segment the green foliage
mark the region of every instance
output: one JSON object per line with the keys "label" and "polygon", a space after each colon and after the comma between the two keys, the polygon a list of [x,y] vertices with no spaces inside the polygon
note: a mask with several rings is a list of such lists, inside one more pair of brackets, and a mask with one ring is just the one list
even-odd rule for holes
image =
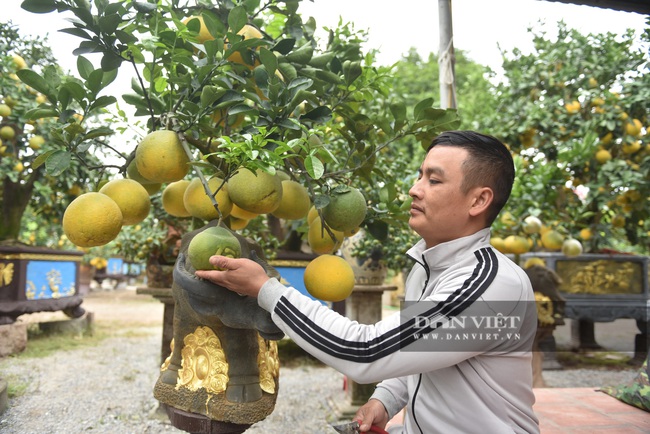
{"label": "green foliage", "polygon": [[[649,32],[638,36],[631,31],[619,36],[610,33],[582,35],[560,23],[557,35],[550,37],[541,31],[531,30],[534,46],[532,53],[526,55],[517,49],[504,54],[505,80],[496,87],[497,104],[492,115],[481,123],[481,127],[504,140],[516,155],[518,177],[507,211],[521,219],[530,214],[538,216],[549,226],[557,228],[566,235],[578,238],[581,229],[589,229],[595,236],[583,242],[588,252],[621,247],[617,240],[625,240],[624,249],[647,253],[650,246],[650,217],[646,199],[650,196],[650,152],[647,129],[650,118],[650,84],[648,48],[650,43]],[[642,126],[640,134],[630,134],[625,125],[634,119]],[[598,150],[607,150],[613,158],[605,163],[595,159]],[[498,227],[504,234],[522,229],[519,224],[510,229]]]}
{"label": "green foliage", "polygon": [[[20,72],[20,79],[48,96],[48,103],[28,112],[29,117],[56,116],[60,127],[54,128],[58,149],[40,157],[48,171],[65,172],[76,160],[84,160],[92,147],[109,147],[110,126],[89,129],[65,127],[65,122],[76,115],[85,118],[115,105],[115,100],[105,89],[123,70],[132,73],[131,93],[122,96],[137,118],[146,118],[147,131],[167,128],[183,133],[196,170],[208,177],[217,174],[226,180],[240,166],[272,172],[282,170],[308,187],[313,202],[325,207],[332,187],[352,184],[365,191],[372,211],[366,222],[372,234],[386,238],[389,226],[406,229],[405,205],[409,197],[388,190],[405,181],[406,166],[411,173],[413,162],[398,144],[408,138],[424,145],[440,132],[460,125],[456,111],[435,108],[431,97],[415,103],[412,111],[391,93],[393,71],[373,65],[374,55],[361,52],[365,36],[344,25],[331,30],[324,49],[314,35],[316,23],[312,18],[304,21],[298,11],[299,1],[194,3],[175,1],[154,4],[128,1],[104,1],[25,0],[22,7],[35,13],[70,12],[76,17],[65,31],[82,39],[74,52],[78,57],[76,79],[52,78],[50,70]],[[124,173],[133,156],[124,146],[113,149],[121,159],[118,170]],[[96,69],[86,56],[100,56],[100,67]],[[261,37],[252,34],[251,27],[260,30]],[[251,32],[247,38],[238,33]]]}
{"label": "green foliage", "polygon": [[[25,85],[18,76],[40,77],[36,71],[43,74],[43,80],[65,80],[65,76],[57,65],[45,40],[22,37],[10,23],[0,23],[0,50],[3,54],[0,58],[0,101],[11,108],[11,113],[0,120],[0,127],[11,127],[16,135],[10,139],[4,139],[0,145],[0,177],[4,180],[0,192],[0,242],[14,242],[18,240],[35,244],[56,247],[61,231],[45,229],[59,222],[66,204],[84,190],[90,188],[91,178],[90,167],[100,165],[99,160],[90,151],[84,159],[72,160],[69,155],[60,151],[60,135],[81,128],[77,121],[69,118],[56,120],[48,116],[34,120],[29,114],[48,106],[45,95],[39,91],[45,88],[39,80],[31,80],[36,86]],[[59,177],[61,164],[67,167],[67,176]],[[29,142],[36,137],[42,137],[42,143]],[[33,231],[26,227],[29,223],[36,227]],[[23,61],[29,69],[21,69]],[[23,217],[28,213],[29,221]]]}

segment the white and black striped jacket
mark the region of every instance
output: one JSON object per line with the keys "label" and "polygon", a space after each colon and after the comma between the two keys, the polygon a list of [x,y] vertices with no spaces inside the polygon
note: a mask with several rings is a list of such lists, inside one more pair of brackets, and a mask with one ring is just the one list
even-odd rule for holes
{"label": "white and black striped jacket", "polygon": [[523,270],[489,245],[490,229],[484,229],[472,235],[426,249],[423,239],[406,253],[416,262],[406,280],[405,303],[401,311],[373,325],[364,325],[348,319],[273,279],[263,286],[258,299],[260,306],[271,312],[274,322],[301,347],[358,383],[370,383],[380,381],[373,396],[384,404],[391,417],[403,408],[407,410],[402,433],[539,433],[538,422],[533,410],[531,349],[537,326],[537,315],[532,288]]}

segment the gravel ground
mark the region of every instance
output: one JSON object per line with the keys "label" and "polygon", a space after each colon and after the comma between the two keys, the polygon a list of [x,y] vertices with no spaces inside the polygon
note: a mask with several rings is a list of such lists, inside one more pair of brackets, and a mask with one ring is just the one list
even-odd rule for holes
{"label": "gravel ground", "polygon": [[[85,298],[84,306],[95,315],[95,324],[109,325],[114,332],[111,337],[103,340],[96,346],[56,352],[43,358],[29,359],[10,357],[0,360],[0,375],[11,384],[25,387],[24,394],[10,400],[8,409],[0,417],[0,432],[6,434],[34,434],[39,433],[66,434],[87,432],[119,434],[136,433],[176,433],[183,432],[173,427],[158,408],[158,402],[153,398],[152,390],[158,376],[161,335],[162,304],[146,296],[139,296],[128,290],[92,293]],[[247,431],[252,433],[279,434],[308,432],[330,434],[334,432],[327,423],[336,421],[338,404],[344,405],[343,376],[330,368],[317,366],[281,368],[279,393],[275,410],[270,416]],[[543,371],[548,387],[597,387],[627,383],[636,376],[636,367],[623,370],[567,370]],[[53,314],[25,315],[27,321],[51,320]]]}

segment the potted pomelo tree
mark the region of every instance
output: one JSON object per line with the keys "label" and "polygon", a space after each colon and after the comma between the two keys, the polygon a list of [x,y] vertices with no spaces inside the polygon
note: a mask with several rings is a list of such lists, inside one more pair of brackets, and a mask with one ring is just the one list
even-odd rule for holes
{"label": "potted pomelo tree", "polygon": [[[48,96],[49,102],[30,112],[30,117],[59,116],[72,110],[68,103],[73,100],[82,105],[84,115],[115,106],[116,99],[106,94],[105,85],[125,70],[132,75],[132,93],[122,97],[133,110],[131,117],[144,119],[142,133],[134,140],[120,141],[121,166],[112,177],[136,180],[143,186],[160,185],[162,208],[175,217],[189,219],[197,229],[209,222],[243,233],[247,242],[271,249],[297,241],[322,255],[332,254],[345,236],[363,225],[373,236],[388,237],[390,226],[405,225],[405,205],[410,199],[393,189],[413,169],[407,157],[391,150],[407,136],[425,144],[442,131],[459,125],[456,111],[434,108],[432,99],[423,100],[411,109],[390,94],[391,69],[375,66],[373,53],[362,53],[363,35],[347,24],[331,30],[327,42],[316,37],[316,20],[299,15],[299,1],[250,2],[182,5],[178,2],[152,3],[124,1],[69,4],[59,0],[25,0],[22,7],[36,13],[69,12],[76,16],[67,32],[82,38],[76,52],[79,79],[75,82],[47,81],[48,72],[22,71],[17,75],[27,84]],[[112,217],[79,230],[86,214],[97,213],[96,203],[107,201],[94,196],[83,206],[69,205],[62,223],[80,245],[94,245],[115,227],[123,221]],[[65,136],[65,146],[41,157],[44,161],[84,155],[89,146],[107,144],[112,131],[106,127],[87,131],[73,131]],[[124,215],[132,209],[118,193],[110,197]],[[331,211],[342,198],[345,217]],[[317,217],[309,221],[308,214],[312,206]],[[96,67],[86,56],[99,57]]]}

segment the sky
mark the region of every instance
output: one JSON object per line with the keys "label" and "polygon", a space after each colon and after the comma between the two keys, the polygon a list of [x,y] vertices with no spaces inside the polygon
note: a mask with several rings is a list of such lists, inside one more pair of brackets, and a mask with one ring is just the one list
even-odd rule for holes
{"label": "sky", "polygon": [[[621,34],[626,28],[633,28],[640,32],[645,26],[645,15],[584,6],[537,0],[451,0],[454,48],[466,51],[471,59],[498,71],[501,65],[500,47],[510,52],[515,47],[529,53],[532,47],[532,39],[527,29],[541,21],[546,23],[544,28],[553,36],[557,21],[564,20],[568,27],[587,33],[611,32]],[[347,22],[353,22],[356,29],[369,31],[368,48],[376,48],[380,50],[377,62],[387,65],[398,60],[414,46],[423,57],[439,51],[438,0],[313,0],[303,0],[299,10],[304,16],[314,16],[319,28],[336,26],[340,18]],[[62,14],[52,13],[40,15],[27,12],[20,8],[21,0],[3,0],[3,15],[10,18],[24,34],[41,37],[48,36],[55,55],[65,70],[75,70],[75,58],[71,53],[81,40],[75,37],[57,32],[60,28],[71,27]]]}

